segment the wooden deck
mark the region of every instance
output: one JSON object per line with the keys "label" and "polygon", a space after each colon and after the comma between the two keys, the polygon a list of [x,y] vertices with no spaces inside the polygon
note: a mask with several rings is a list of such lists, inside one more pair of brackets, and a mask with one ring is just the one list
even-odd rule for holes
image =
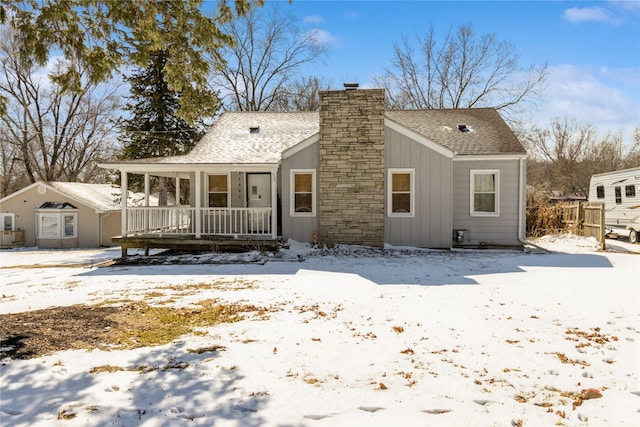
{"label": "wooden deck", "polygon": [[277,239],[259,237],[241,236],[237,238],[210,236],[204,236],[195,239],[195,235],[184,235],[165,237],[151,236],[130,236],[126,237],[118,236],[112,237],[112,242],[121,246],[123,258],[127,257],[127,252],[129,248],[141,248],[145,250],[145,255],[148,255],[150,249],[168,249],[184,251],[219,252],[217,251],[240,252],[255,250],[276,250],[278,244]]}

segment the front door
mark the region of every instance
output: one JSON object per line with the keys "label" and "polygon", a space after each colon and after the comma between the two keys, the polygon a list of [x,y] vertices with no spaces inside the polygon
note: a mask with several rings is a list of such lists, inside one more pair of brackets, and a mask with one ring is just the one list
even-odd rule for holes
{"label": "front door", "polygon": [[267,173],[247,173],[247,207],[251,208],[270,207],[271,205],[271,176]]}
{"label": "front door", "polygon": [[2,223],[3,231],[14,231],[15,229],[15,214],[13,213],[3,213],[1,214],[0,215],[1,221]]}
{"label": "front door", "polygon": [[[267,208],[271,207],[271,175],[267,173],[247,173],[247,208]],[[263,209],[259,211],[248,210],[247,215],[247,229],[249,233],[270,233],[271,226],[270,221],[271,216],[269,210]]]}

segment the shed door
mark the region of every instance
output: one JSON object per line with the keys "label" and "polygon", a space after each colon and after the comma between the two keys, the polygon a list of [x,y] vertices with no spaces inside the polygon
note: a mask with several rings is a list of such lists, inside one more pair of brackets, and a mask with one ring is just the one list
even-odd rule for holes
{"label": "shed door", "polygon": [[247,193],[248,201],[247,206],[251,208],[267,207],[271,207],[271,185],[270,187],[271,177],[269,173],[247,173]]}

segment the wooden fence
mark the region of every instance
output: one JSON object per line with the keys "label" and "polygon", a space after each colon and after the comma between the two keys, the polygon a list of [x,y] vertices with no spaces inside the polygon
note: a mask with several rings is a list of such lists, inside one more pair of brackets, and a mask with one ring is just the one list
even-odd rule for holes
{"label": "wooden fence", "polygon": [[605,212],[603,203],[577,202],[566,202],[557,204],[559,218],[566,227],[576,234],[588,237],[595,237],[599,242],[603,251],[605,248]]}

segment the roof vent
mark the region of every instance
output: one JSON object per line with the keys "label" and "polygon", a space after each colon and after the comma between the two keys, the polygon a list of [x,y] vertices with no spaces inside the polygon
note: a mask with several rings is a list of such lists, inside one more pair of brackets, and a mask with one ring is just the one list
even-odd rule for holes
{"label": "roof vent", "polygon": [[472,131],[471,130],[466,124],[458,124],[458,130],[464,133],[468,133]]}
{"label": "roof vent", "polygon": [[347,90],[354,90],[358,89],[359,85],[359,83],[344,83],[343,85],[346,91]]}
{"label": "roof vent", "polygon": [[258,134],[260,131],[260,127],[258,126],[253,126],[249,128],[250,134]]}

